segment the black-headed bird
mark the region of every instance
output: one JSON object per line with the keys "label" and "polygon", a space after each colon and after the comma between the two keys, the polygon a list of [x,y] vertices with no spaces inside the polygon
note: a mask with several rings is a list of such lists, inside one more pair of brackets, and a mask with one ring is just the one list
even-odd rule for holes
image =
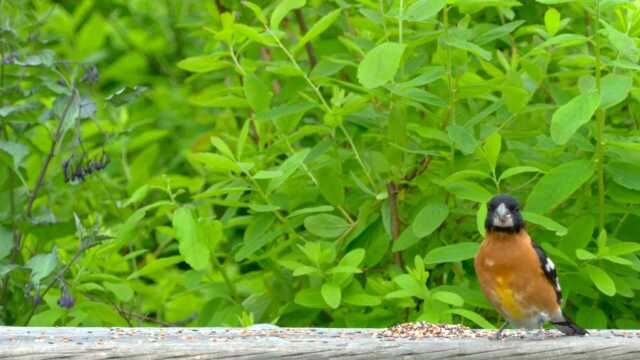
{"label": "black-headed bird", "polygon": [[496,338],[500,338],[504,329],[510,323],[513,327],[531,329],[541,329],[545,322],[549,321],[565,335],[583,335],[588,332],[574,324],[561,310],[562,297],[561,288],[554,264],[537,244],[533,242],[525,229],[518,201],[509,195],[497,195],[492,198],[488,204],[485,226],[486,236],[475,258],[474,264],[480,285],[486,297],[507,321],[496,333]]}

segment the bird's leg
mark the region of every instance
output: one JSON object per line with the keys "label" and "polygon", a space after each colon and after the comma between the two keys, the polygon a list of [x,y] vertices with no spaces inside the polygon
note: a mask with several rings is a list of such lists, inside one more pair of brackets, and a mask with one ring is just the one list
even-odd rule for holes
{"label": "bird's leg", "polygon": [[495,336],[495,340],[499,340],[502,338],[502,334],[505,329],[506,329],[509,324],[509,321],[505,321],[505,322],[499,329],[496,333]]}
{"label": "bird's leg", "polygon": [[544,324],[544,320],[542,319],[540,319],[538,326],[538,331],[532,336],[532,340],[544,340],[545,338]]}

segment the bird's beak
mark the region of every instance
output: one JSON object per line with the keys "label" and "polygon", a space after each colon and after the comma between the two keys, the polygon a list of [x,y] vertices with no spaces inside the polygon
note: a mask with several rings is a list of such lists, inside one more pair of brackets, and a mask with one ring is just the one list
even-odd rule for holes
{"label": "bird's beak", "polygon": [[507,221],[511,215],[504,203],[501,203],[496,209],[496,214],[500,220],[503,223]]}

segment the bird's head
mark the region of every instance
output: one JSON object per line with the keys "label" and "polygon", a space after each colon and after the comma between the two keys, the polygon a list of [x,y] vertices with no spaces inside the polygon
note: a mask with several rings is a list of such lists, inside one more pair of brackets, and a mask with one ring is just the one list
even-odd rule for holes
{"label": "bird's head", "polygon": [[501,194],[493,197],[489,202],[487,206],[487,216],[485,224],[485,229],[488,231],[492,231],[510,233],[518,233],[524,226],[524,221],[520,212],[520,205],[516,199],[506,194]]}

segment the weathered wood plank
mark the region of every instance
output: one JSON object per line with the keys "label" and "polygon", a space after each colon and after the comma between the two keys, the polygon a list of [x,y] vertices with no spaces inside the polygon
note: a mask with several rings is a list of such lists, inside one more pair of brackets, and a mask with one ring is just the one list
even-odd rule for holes
{"label": "weathered wood plank", "polygon": [[580,359],[640,359],[640,331],[592,331],[590,335],[583,337],[563,337],[552,331],[543,341],[531,335],[523,339],[514,332],[506,332],[509,336],[501,341],[491,340],[485,337],[423,338],[419,339],[397,338],[381,338],[379,329],[295,329],[271,327],[267,326],[248,329],[212,328],[36,328],[0,327],[0,359],[48,359],[55,358],[78,359],[117,359],[122,358],[145,359],[270,359],[274,358],[305,359],[373,359],[394,358],[417,359],[449,359],[461,357],[468,359],[500,359],[504,358],[527,359],[541,358]]}

